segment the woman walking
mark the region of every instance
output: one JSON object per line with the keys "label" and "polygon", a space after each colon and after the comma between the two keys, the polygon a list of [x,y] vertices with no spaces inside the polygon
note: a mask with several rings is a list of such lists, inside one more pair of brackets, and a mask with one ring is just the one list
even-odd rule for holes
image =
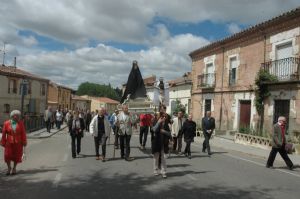
{"label": "woman walking", "polygon": [[[166,124],[166,114],[162,113],[161,113],[156,116],[158,117],[155,124],[154,123],[153,129],[152,148],[152,152],[154,160],[154,175],[159,175],[159,168],[160,170],[161,169],[160,173],[161,173],[163,178],[167,178],[166,171],[166,162],[165,155],[168,151],[168,141],[171,136],[171,132],[167,131]],[[159,164],[160,165],[160,169],[159,166]]]}
{"label": "woman walking", "polygon": [[191,144],[194,140],[194,138],[196,134],[196,124],[192,119],[192,115],[189,115],[187,120],[184,122],[182,131],[184,138],[185,143],[186,141],[186,145],[184,153],[190,160],[191,158]]}
{"label": "woman walking", "polygon": [[[85,127],[84,124],[84,119],[79,117],[79,113],[77,110],[74,115],[74,117],[72,123],[72,129],[70,134],[72,139],[72,146],[71,144],[72,156],[74,158],[76,158],[76,151],[78,156],[81,151],[81,139],[83,136]],[[77,147],[76,145],[77,143]]]}
{"label": "woman walking", "polygon": [[[7,165],[7,171],[6,175],[11,175],[9,174],[15,175],[17,172],[17,164],[22,162],[23,148],[27,145],[27,141],[24,123],[23,122],[20,118],[21,118],[21,112],[17,110],[13,110],[10,115],[11,119],[5,121],[3,126],[2,133],[2,137],[1,144],[4,148],[4,159]],[[11,162],[13,162],[13,169],[11,166]]]}

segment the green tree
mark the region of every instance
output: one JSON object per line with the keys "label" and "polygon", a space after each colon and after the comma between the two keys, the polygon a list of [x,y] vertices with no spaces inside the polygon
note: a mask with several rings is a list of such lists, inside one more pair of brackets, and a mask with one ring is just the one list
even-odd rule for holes
{"label": "green tree", "polygon": [[102,84],[104,85],[94,83],[86,82],[80,84],[76,93],[76,95],[86,95],[98,97],[107,97],[118,101],[120,100],[120,96],[119,95],[116,91],[110,84],[108,85]]}

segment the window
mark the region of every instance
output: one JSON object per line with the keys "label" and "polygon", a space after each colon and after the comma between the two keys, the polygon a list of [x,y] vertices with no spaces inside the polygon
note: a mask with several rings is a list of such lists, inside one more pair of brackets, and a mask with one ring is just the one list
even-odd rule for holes
{"label": "window", "polygon": [[215,82],[214,77],[215,77],[214,74],[214,68],[213,63],[210,63],[206,64],[206,77],[203,78],[207,81],[204,82],[209,86],[215,85],[214,84],[214,80]]}
{"label": "window", "polygon": [[9,79],[8,82],[9,80],[8,89],[8,93],[12,93],[16,94],[17,92],[17,80],[15,79]]}
{"label": "window", "polygon": [[237,75],[237,65],[238,67],[237,57],[231,57],[229,60],[230,69],[228,70],[230,70],[229,73],[229,85],[234,85],[236,83]]}
{"label": "window", "polygon": [[212,100],[210,99],[205,99],[204,116],[205,115],[207,111],[211,111],[212,107]]}
{"label": "window", "polygon": [[10,105],[8,104],[4,104],[4,113],[10,113]]}
{"label": "window", "polygon": [[46,95],[46,88],[45,84],[42,83],[41,86],[41,95],[44,96]]}

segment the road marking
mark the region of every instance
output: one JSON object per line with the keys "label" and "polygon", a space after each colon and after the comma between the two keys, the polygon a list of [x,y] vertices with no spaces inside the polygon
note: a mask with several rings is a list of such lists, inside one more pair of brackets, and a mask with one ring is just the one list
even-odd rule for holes
{"label": "road marking", "polygon": [[58,173],[55,177],[53,182],[53,186],[56,187],[57,187],[60,181],[61,181],[62,175],[61,173]]}
{"label": "road marking", "polygon": [[[185,175],[192,180],[196,181],[197,179],[190,174]],[[178,172],[184,172],[184,170],[179,168],[174,168],[174,170],[176,170]]]}
{"label": "road marking", "polygon": [[[256,165],[265,167],[265,166],[264,164],[253,161],[247,159],[241,158],[233,155],[227,154],[223,154],[226,156],[228,156],[232,158],[241,160],[252,163]],[[293,172],[289,172],[281,169],[277,169],[275,168],[274,170],[284,173],[289,174],[296,177],[300,177],[300,175],[292,173]]]}
{"label": "road marking", "polygon": [[63,160],[65,162],[66,162],[68,158],[68,154],[65,154]]}

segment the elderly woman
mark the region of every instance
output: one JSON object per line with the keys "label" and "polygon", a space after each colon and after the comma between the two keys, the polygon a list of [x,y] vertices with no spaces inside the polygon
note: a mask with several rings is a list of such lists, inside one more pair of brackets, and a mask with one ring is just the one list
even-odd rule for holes
{"label": "elderly woman", "polygon": [[[5,121],[3,126],[2,133],[2,137],[1,144],[4,148],[4,159],[7,164],[8,170],[6,174],[7,175],[11,175],[9,174],[15,175],[17,171],[16,170],[17,164],[22,162],[23,148],[27,145],[27,141],[24,123],[23,122],[20,118],[21,118],[21,113],[17,110],[13,110],[10,115],[11,119]],[[11,166],[11,162],[13,162],[13,169]]]}

